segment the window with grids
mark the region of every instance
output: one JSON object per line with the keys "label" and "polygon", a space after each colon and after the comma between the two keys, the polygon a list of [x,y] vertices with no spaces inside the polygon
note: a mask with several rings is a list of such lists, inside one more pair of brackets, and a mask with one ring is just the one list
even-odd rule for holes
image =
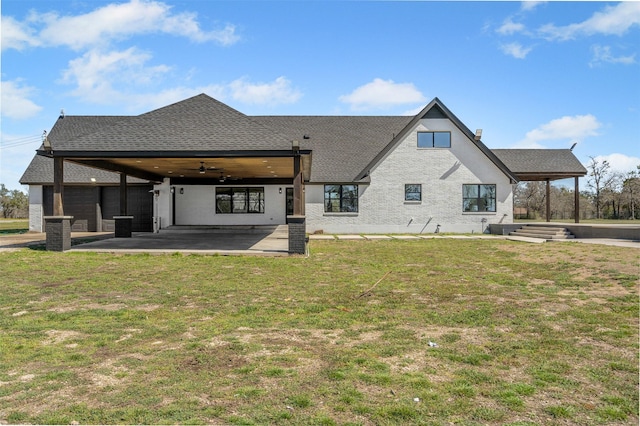
{"label": "window with grids", "polygon": [[465,184],[463,187],[463,212],[496,212],[496,184]]}
{"label": "window with grids", "polygon": [[418,148],[451,148],[451,133],[442,131],[443,132],[437,132],[418,132],[417,137],[417,144]]}
{"label": "window with grids", "polygon": [[325,212],[358,212],[358,186],[350,184],[351,185],[324,185],[324,200]]}
{"label": "window with grids", "polygon": [[420,184],[405,184],[405,201],[421,201],[421,195],[422,191],[421,189],[422,185]]}
{"label": "window with grids", "polygon": [[250,188],[244,187],[218,187],[216,190],[216,213],[226,214],[241,213],[264,213],[264,187],[254,187]]}

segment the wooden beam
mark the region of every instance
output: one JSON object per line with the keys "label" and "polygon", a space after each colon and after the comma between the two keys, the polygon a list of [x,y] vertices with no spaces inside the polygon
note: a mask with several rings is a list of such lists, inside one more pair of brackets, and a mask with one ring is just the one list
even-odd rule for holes
{"label": "wooden beam", "polygon": [[53,196],[53,216],[64,216],[63,200],[64,180],[64,157],[54,157],[54,173]]}

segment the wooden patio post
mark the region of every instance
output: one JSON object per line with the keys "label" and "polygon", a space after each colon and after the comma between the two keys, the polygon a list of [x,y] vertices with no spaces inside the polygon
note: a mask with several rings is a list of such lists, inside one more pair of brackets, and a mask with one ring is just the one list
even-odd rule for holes
{"label": "wooden patio post", "polygon": [[65,251],[71,249],[71,224],[72,216],[64,216],[63,196],[64,184],[64,158],[60,157],[53,157],[54,167],[53,197],[52,216],[45,216],[46,251]]}
{"label": "wooden patio post", "polygon": [[303,210],[302,195],[302,180],[303,182],[301,167],[301,157],[299,153],[296,153],[293,158],[294,162],[293,167],[294,165],[293,194],[293,215],[300,216],[304,214]]}
{"label": "wooden patio post", "polygon": [[303,176],[301,164],[301,156],[299,150],[299,145],[297,141],[292,141],[293,157],[293,215],[287,217],[288,227],[288,239],[289,253],[296,254],[304,254],[306,251],[306,219],[304,215],[303,186]]}
{"label": "wooden patio post", "polygon": [[127,216],[127,175],[121,172],[120,177],[119,195],[120,195],[120,216],[114,216],[115,234],[115,238],[130,238],[132,235],[132,226],[133,216]]}
{"label": "wooden patio post", "polygon": [[119,188],[120,204],[120,216],[127,216],[127,175],[124,173],[120,173],[120,184]]}
{"label": "wooden patio post", "polygon": [[546,222],[550,222],[551,217],[550,202],[550,180],[546,178]]}
{"label": "wooden patio post", "polygon": [[64,159],[61,157],[54,157],[54,172],[53,195],[53,216],[64,216],[63,200],[64,180]]}
{"label": "wooden patio post", "polygon": [[575,177],[574,178],[574,195],[575,223],[579,223],[580,209],[580,205],[579,198],[580,200],[579,189],[579,177],[577,176]]}

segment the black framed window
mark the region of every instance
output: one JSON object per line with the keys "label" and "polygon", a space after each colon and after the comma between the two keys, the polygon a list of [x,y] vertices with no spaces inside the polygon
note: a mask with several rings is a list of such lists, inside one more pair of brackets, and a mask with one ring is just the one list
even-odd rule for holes
{"label": "black framed window", "polygon": [[325,212],[358,212],[358,185],[324,185],[324,198]]}
{"label": "black framed window", "polygon": [[496,212],[496,184],[465,184],[463,187],[463,212]]}
{"label": "black framed window", "polygon": [[216,187],[216,213],[224,214],[259,213],[264,213],[264,187]]}
{"label": "black framed window", "polygon": [[418,132],[417,137],[417,146],[420,148],[451,148],[451,132]]}
{"label": "black framed window", "polygon": [[421,201],[422,188],[422,184],[405,184],[405,201]]}

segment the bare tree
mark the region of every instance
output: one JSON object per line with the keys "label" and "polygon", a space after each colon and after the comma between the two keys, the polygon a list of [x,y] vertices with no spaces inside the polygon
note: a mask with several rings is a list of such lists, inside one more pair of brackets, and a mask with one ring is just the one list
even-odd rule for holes
{"label": "bare tree", "polygon": [[637,215],[640,215],[640,165],[638,165],[636,170],[628,172],[623,178],[622,189],[623,198],[625,200],[628,212],[628,217],[631,219],[635,219]]}
{"label": "bare tree", "polygon": [[607,160],[597,161],[594,157],[590,157],[591,160],[587,167],[589,176],[587,186],[593,190],[594,200],[596,211],[596,218],[600,219],[602,216],[603,194],[609,191],[614,191],[617,178],[617,174],[611,172],[610,168],[611,168],[610,164]]}
{"label": "bare tree", "polygon": [[[537,215],[541,214],[544,210],[546,195],[545,182],[528,181],[518,183],[514,192],[514,202],[516,207],[522,207],[527,209],[527,218],[536,218]],[[531,213],[535,211],[535,215]]]}

